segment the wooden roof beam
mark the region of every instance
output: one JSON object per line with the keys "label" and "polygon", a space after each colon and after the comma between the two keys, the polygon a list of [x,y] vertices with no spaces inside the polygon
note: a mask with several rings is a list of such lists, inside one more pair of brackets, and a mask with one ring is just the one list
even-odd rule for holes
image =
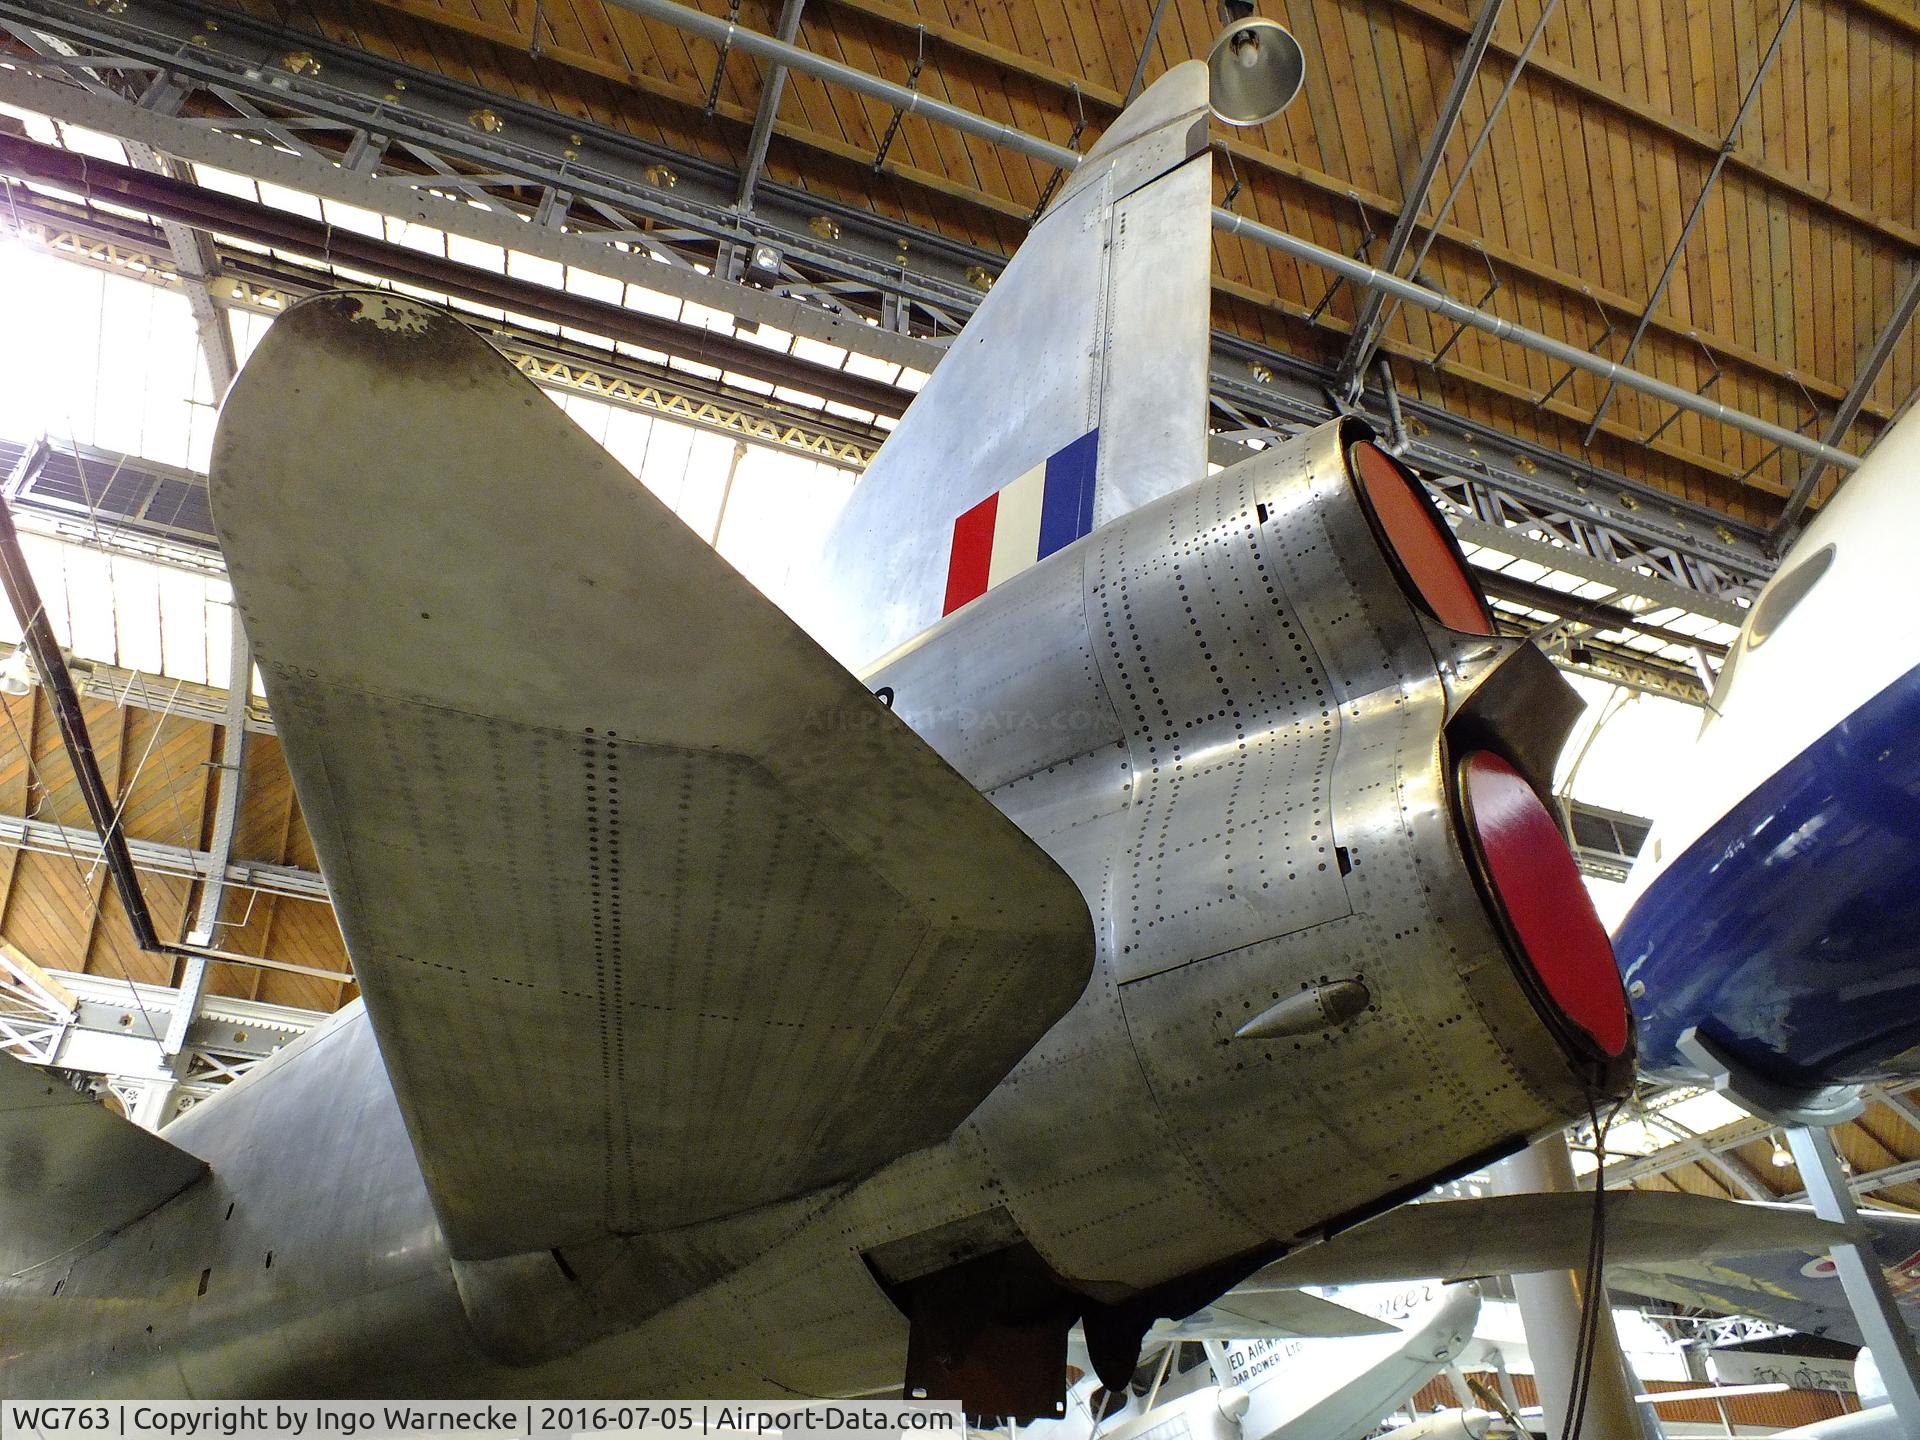
{"label": "wooden roof beam", "polygon": [[[1715,185],[1735,147],[1739,135],[1761,92],[1761,88],[1799,11],[1800,0],[1787,0],[1772,40],[1744,94],[1743,99],[1675,241],[1619,361],[1624,365],[1631,362],[1650,324],[1653,313],[1667,289],[1702,216]],[[1584,437],[1589,443],[1600,426],[1616,392],[1616,385],[1607,384]]]}
{"label": "wooden roof beam", "polygon": [[[1379,268],[1396,274],[1409,245],[1469,91],[1479,73],[1496,25],[1504,9],[1504,0],[1483,0],[1449,90],[1436,116],[1414,176],[1408,184]],[[1358,318],[1336,368],[1336,387],[1344,387],[1349,396],[1356,394],[1378,345],[1386,294],[1375,289],[1360,299]]]}
{"label": "wooden roof beam", "polygon": [[[1906,251],[1920,251],[1920,231],[1872,212],[1868,208],[1816,186],[1812,181],[1788,174],[1769,160],[1737,149],[1729,156],[1728,165],[1752,178],[1869,231]],[[1634,122],[1660,130],[1709,159],[1719,153],[1721,141],[1707,131],[1613,91],[1594,78],[1585,76],[1564,62],[1547,56],[1537,57],[1529,68]],[[1470,24],[1437,0],[1370,0],[1406,13],[1458,34],[1467,33]],[[1513,48],[1495,40],[1493,51],[1511,57]]]}
{"label": "wooden roof beam", "polygon": [[[1070,95],[1076,87],[1086,102],[1118,112],[1124,103],[1121,93],[949,25],[920,21],[914,12],[885,0],[830,0],[835,5],[908,32],[923,24],[928,37],[972,59]],[[1519,273],[1637,319],[1644,308],[1640,302],[1455,225],[1441,224],[1435,237],[1463,250],[1478,252]],[[1218,142],[1235,163],[1304,185],[1334,199],[1353,202],[1391,221],[1402,209],[1394,200],[1237,137]],[[1772,381],[1781,379],[1779,360],[1665,310],[1650,312],[1649,328],[1679,342],[1703,342],[1718,355]],[[1529,69],[1559,76],[1565,65],[1529,55],[1527,46],[1509,46],[1495,39],[1488,50],[1514,63],[1526,56]],[[1835,403],[1844,397],[1845,385],[1825,377],[1803,374],[1798,377],[1812,394]],[[1867,406],[1864,414],[1883,425],[1892,417],[1882,406]],[[1719,142],[1700,131],[1687,135],[1718,155]],[[1898,243],[1920,245],[1920,231],[1888,237]],[[1447,15],[1448,26],[1466,33],[1467,24]],[[1647,120],[1655,118],[1633,108],[1633,118]]]}
{"label": "wooden roof beam", "polygon": [[[541,59],[634,88],[673,104],[698,111],[705,108],[706,94],[551,43],[541,44]],[[524,53],[531,39],[525,32],[441,8],[431,0],[372,0],[372,4]],[[1648,444],[1642,434],[1611,422],[1602,429],[1611,438],[1647,448],[1723,480],[1732,480],[1769,495],[1784,495],[1786,486],[1754,475],[1744,476],[1738,467],[1663,439]],[[1029,211],[1016,203],[888,159],[884,170],[891,176],[995,215],[1026,221]],[[808,127],[778,122],[774,133],[817,152],[870,169],[876,152],[828,137]],[[1510,380],[1455,361],[1442,360],[1436,369],[1441,373],[1512,400],[1538,405],[1540,398]],[[1216,274],[1213,286],[1215,294],[1248,301],[1302,320],[1280,297],[1233,284]],[[752,126],[753,113],[722,98],[713,113],[742,126]],[[1383,342],[1381,349],[1420,364],[1431,363],[1431,357],[1405,342]],[[1576,416],[1563,401],[1553,400],[1543,407],[1561,418],[1585,420],[1584,412]],[[1340,336],[1349,333],[1349,326],[1324,313],[1314,322]],[[1380,197],[1376,206],[1385,213],[1397,213],[1393,204]],[[1781,378],[1769,362],[1761,372],[1772,381]],[[1622,298],[1615,307],[1632,314],[1632,306]],[[1355,193],[1330,181],[1343,195]],[[850,0],[867,6],[875,0]]]}

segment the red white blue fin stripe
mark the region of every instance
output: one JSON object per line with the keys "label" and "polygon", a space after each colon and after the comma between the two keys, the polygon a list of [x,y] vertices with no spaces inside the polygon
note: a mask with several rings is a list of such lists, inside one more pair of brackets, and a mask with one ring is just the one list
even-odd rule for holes
{"label": "red white blue fin stripe", "polygon": [[943,615],[955,611],[1003,580],[1092,532],[1098,437],[1098,429],[1086,433],[957,517],[954,523]]}

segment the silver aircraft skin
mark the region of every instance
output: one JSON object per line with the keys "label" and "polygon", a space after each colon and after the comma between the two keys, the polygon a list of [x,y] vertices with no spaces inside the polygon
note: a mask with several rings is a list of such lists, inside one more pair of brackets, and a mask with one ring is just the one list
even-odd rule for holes
{"label": "silver aircraft skin", "polygon": [[[1038,1257],[1056,1301],[1044,1324],[1064,1328],[1083,1313],[1119,1375],[1154,1316],[1186,1314],[1260,1264],[1585,1114],[1593,1095],[1620,1092],[1629,1060],[1586,1044],[1524,959],[1462,820],[1457,766],[1469,750],[1500,754],[1543,794],[1569,717],[1568,692],[1536,650],[1447,628],[1431,615],[1385,544],[1349,467],[1363,430],[1336,423],[1280,443],[1212,476],[1101,491],[1099,524],[894,647],[856,682],[615,467],[527,382],[455,320],[397,297],[331,296],[298,307],[267,336],[228,398],[214,501],[241,604],[366,997],[167,1128],[207,1174],[156,1209],[0,1279],[0,1391],[12,1396],[897,1395],[910,1348],[909,1314],[993,1306],[967,1289],[968,1266]],[[563,739],[593,735],[594,686],[683,687],[689,709],[736,664],[728,705],[762,704],[777,721],[792,689],[754,696],[755,667],[781,665],[850,696],[845,709],[769,725],[775,744],[806,731],[812,766],[839,746],[915,766],[930,793],[956,773],[1000,818],[982,812],[979,864],[1020,864],[1034,844],[1086,908],[1064,938],[1001,973],[990,944],[947,972],[919,1027],[892,1030],[862,1054],[888,1097],[887,1068],[952,1034],[1044,965],[1054,989],[993,1023],[1014,1054],[973,1091],[959,1077],[965,1056],[901,1082],[923,1097],[934,1132],[840,1145],[853,1120],[831,1108],[793,1146],[825,1158],[780,1191],[780,1175],[691,1172],[785,1097],[725,1088],[668,1036],[644,1058],[666,1068],[603,1093],[621,1037],[680,962],[645,907],[693,884],[668,857],[595,838],[577,863],[591,868],[595,966],[559,947],[505,976],[449,980],[448,1009],[418,1008],[468,951],[511,950],[530,903],[496,858],[546,895],[571,895],[559,830],[510,844],[458,808],[475,792],[503,810],[522,792],[500,718],[430,692],[473,657],[496,657]],[[612,547],[654,545],[673,574],[713,578],[717,626],[765,626],[763,653],[656,642],[645,613],[597,609],[577,540],[548,541],[546,519],[630,486],[599,524]],[[1089,239],[1111,211],[1173,181],[1203,203],[1151,243],[1205,268],[1204,72],[1175,71],[1141,100],[1145,139],[1119,134]],[[630,813],[672,810],[678,791],[648,796],[650,743],[703,764],[705,752],[648,725],[680,723],[671,705],[584,743],[589,781],[618,762]],[[382,710],[384,728],[335,724],[331,690],[364,649],[420,675],[420,709]],[[806,1091],[814,1032],[793,994],[744,1054]],[[362,827],[360,783],[449,820],[434,847]],[[512,588],[508,613],[558,617],[579,634],[573,648],[521,649],[502,629],[459,627]],[[687,1095],[751,1096],[635,1142],[632,1130]],[[457,709],[488,738],[445,756],[410,727]],[[988,300],[1044,308],[1045,278],[1016,260]],[[309,659],[282,577],[299,570],[312,623],[337,648]],[[1013,476],[921,506],[940,544],[962,510]],[[1146,346],[1205,345],[1205,305]],[[731,949],[695,956],[711,1012]],[[749,845],[752,803],[702,813]],[[314,505],[310,534],[268,523],[270,505]],[[487,569],[503,529],[524,563],[511,576]],[[603,881],[624,895],[626,925],[602,921]],[[1153,277],[1151,264],[1102,302],[1111,314]],[[1203,394],[1169,402],[1203,439]],[[832,976],[783,957],[795,986]],[[851,769],[823,805],[862,795]],[[987,1327],[1036,1323],[1034,1313],[984,1315]],[[749,974],[741,1005],[779,983]]]}

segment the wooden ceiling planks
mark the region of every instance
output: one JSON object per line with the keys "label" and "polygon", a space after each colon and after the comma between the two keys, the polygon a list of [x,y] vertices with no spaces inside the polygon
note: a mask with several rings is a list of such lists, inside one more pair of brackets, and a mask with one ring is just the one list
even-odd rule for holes
{"label": "wooden ceiling planks", "polygon": [[[89,853],[0,848],[0,937],[44,966],[163,985],[178,982],[176,961],[140,951],[104,866]],[[219,729],[208,723],[89,697],[83,706],[98,760],[129,838],[192,848],[207,845],[218,774]],[[90,829],[64,750],[39,688],[27,696],[6,698],[6,724],[0,727],[0,814]],[[231,890],[217,946],[339,973],[348,970],[347,956],[328,904]],[[315,869],[312,850],[276,739],[250,737],[234,856]],[[210,992],[323,1010],[338,1008],[357,991],[334,982],[245,966],[216,964],[209,977]],[[140,871],[140,885],[159,935],[169,939],[186,933],[200,887],[185,877]]]}
{"label": "wooden ceiling planks", "polygon": [[[1823,429],[1920,248],[1913,113],[1920,28],[1870,0],[1804,0],[1632,363],[1692,389],[1720,370],[1712,395],[1778,423]],[[1618,357],[1698,193],[1782,12],[1730,0],[1596,0],[1557,9],[1423,269],[1447,293],[1476,300],[1498,276],[1489,309]],[[1223,136],[1242,212],[1352,254],[1364,230],[1388,231],[1473,17],[1469,0],[1286,0],[1266,7],[1299,34],[1310,56],[1303,101],[1265,129]],[[717,57],[713,46],[596,0],[549,0],[539,60],[530,58],[530,0],[318,0],[312,15],[336,37],[737,167],[765,73],[737,51],[723,65],[712,120],[701,113]],[[1064,144],[1084,112],[1088,144],[1117,112],[1152,3],[1083,7],[1056,0],[809,0],[800,43],[901,83],[924,51],[917,83],[930,94]],[[785,91],[768,174],[994,250],[1012,249],[1049,178],[1046,167],[909,116],[898,125],[880,178],[870,168],[892,116],[883,104],[793,74]],[[1620,390],[1595,440],[1595,453],[1659,485],[1746,518],[1767,519],[1800,467],[1754,439]],[[1322,272],[1223,236],[1215,244],[1219,324],[1328,358],[1352,320],[1354,298],[1343,286],[1312,331],[1297,322],[1327,291]],[[1543,359],[1477,333],[1461,336],[1438,368],[1421,365],[1453,334],[1451,325],[1402,309],[1386,332],[1403,384],[1444,391],[1471,417],[1524,409],[1559,377]],[[1544,0],[1510,0],[1433,186],[1431,206],[1452,182]],[[1146,76],[1209,47],[1215,22],[1206,0],[1171,0]],[[1579,375],[1534,415],[1539,439],[1575,453],[1603,386]],[[1904,336],[1851,438],[1859,449],[1920,380],[1920,335]],[[773,30],[778,0],[745,0],[742,23]]]}

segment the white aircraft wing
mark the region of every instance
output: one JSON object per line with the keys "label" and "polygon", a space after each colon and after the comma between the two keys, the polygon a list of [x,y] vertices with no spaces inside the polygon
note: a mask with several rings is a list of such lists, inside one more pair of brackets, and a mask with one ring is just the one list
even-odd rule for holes
{"label": "white aircraft wing", "polygon": [[213,511],[282,741],[386,1063],[455,1255],[474,1260],[721,1217],[857,1176],[947,1135],[1080,994],[1092,970],[1092,926],[1081,894],[1053,862],[480,338],[444,312],[391,296],[341,293],[295,306],[265,336],[225,402],[212,467]]}
{"label": "white aircraft wing", "polygon": [[[1450,1279],[1585,1268],[1594,1212],[1594,1196],[1584,1193],[1511,1195],[1406,1205],[1350,1228],[1321,1243],[1302,1248],[1261,1269],[1250,1285],[1334,1285],[1428,1278]],[[1608,1264],[1645,1264],[1808,1248],[1817,1251],[1855,1237],[1850,1227],[1821,1220],[1801,1208],[1720,1200],[1678,1193],[1623,1191],[1605,1197],[1605,1256]]]}
{"label": "white aircraft wing", "polygon": [[1396,1327],[1347,1306],[1295,1288],[1247,1283],[1230,1290],[1210,1305],[1178,1321],[1158,1319],[1149,1332],[1147,1348],[1162,1342],[1280,1338],[1346,1338],[1395,1334]]}
{"label": "white aircraft wing", "polygon": [[105,1234],[121,1230],[186,1189],[206,1171],[205,1163],[114,1113],[49,1072],[0,1051],[0,1275],[14,1275]]}

